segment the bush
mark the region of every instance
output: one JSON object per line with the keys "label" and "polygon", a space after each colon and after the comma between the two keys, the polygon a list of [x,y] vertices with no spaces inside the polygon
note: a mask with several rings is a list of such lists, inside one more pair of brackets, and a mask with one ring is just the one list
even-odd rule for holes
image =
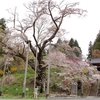
{"label": "bush", "polygon": [[55,92],[56,91],[58,87],[57,84],[53,84],[52,87],[51,87],[53,92]]}
{"label": "bush", "polygon": [[2,76],[4,72],[2,71],[4,70],[0,70],[0,76]]}
{"label": "bush", "polygon": [[11,67],[10,70],[11,74],[12,73],[17,71],[17,68],[15,67]]}

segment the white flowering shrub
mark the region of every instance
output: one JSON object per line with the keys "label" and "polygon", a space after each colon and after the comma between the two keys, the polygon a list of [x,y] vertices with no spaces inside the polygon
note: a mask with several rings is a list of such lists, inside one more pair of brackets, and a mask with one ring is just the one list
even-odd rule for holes
{"label": "white flowering shrub", "polygon": [[[56,65],[54,66],[59,65],[59,67],[63,67],[61,71],[62,72],[56,73],[54,74],[58,75],[58,80],[55,80],[58,82],[56,82],[58,86],[61,89],[65,89],[63,90],[70,88],[68,89],[72,88],[70,86],[72,82],[80,80],[83,84],[84,95],[88,95],[90,91],[91,85],[91,84],[98,84],[96,83],[98,78],[98,81],[100,81],[100,75],[98,71],[97,72],[97,67],[95,66],[88,66],[90,65],[86,62],[77,60],[74,60],[67,58],[66,57],[63,53],[59,52],[54,52],[49,55],[52,67],[54,65]],[[93,85],[95,86],[97,85]]]}

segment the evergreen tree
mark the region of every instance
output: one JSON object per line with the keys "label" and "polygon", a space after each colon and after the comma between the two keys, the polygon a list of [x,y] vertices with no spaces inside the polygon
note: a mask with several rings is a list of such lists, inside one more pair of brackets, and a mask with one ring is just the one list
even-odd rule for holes
{"label": "evergreen tree", "polygon": [[93,48],[91,40],[89,43],[88,53],[87,58],[89,60],[91,60],[92,56],[92,52]]}
{"label": "evergreen tree", "polygon": [[72,47],[78,47],[80,50],[82,54],[82,51],[76,39],[75,41],[72,37],[69,42],[69,46]]}
{"label": "evergreen tree", "polygon": [[97,50],[96,49],[100,50],[100,30],[99,33],[98,33],[93,46],[93,50]]}
{"label": "evergreen tree", "polygon": [[59,38],[57,41],[57,43],[62,43],[62,40]]}
{"label": "evergreen tree", "polygon": [[100,42],[96,42],[93,49],[95,50],[98,49],[100,50]]}
{"label": "evergreen tree", "polygon": [[97,35],[94,43],[93,46],[92,56],[95,57],[100,57],[100,29]]}
{"label": "evergreen tree", "polygon": [[69,46],[72,47],[74,46],[74,39],[72,37],[69,42]]}
{"label": "evergreen tree", "polygon": [[78,43],[77,40],[75,40],[74,45],[74,46],[79,48],[80,50],[80,52],[82,52],[81,48]]}
{"label": "evergreen tree", "polygon": [[76,41],[75,39],[74,46],[79,47],[79,45],[77,41],[77,39]]}
{"label": "evergreen tree", "polygon": [[6,28],[6,22],[4,18],[1,18],[0,21],[0,27],[4,32]]}
{"label": "evergreen tree", "polygon": [[[5,33],[6,26],[6,22],[4,18],[1,18],[0,21],[0,33]],[[1,53],[3,49],[1,45],[0,50]],[[3,39],[2,36],[1,38],[0,36],[0,43]],[[2,55],[3,54],[0,54],[0,58]]]}

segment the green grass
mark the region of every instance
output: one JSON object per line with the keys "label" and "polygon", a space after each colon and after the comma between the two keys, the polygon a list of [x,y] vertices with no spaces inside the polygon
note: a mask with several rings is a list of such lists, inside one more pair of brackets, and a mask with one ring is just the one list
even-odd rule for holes
{"label": "green grass", "polygon": [[30,98],[18,98],[20,99],[13,98],[4,98],[0,97],[0,100],[46,100],[46,98],[36,98],[38,99]]}
{"label": "green grass", "polygon": [[[22,94],[23,88],[24,74],[24,67],[22,68],[17,70],[17,72],[10,74],[14,76],[14,82],[11,84],[9,84],[5,86],[3,86],[2,91],[2,97],[5,98],[20,97]],[[30,69],[32,68],[28,67],[27,76],[27,81],[26,79],[27,83],[31,82],[30,81],[30,79],[34,77],[34,71]],[[26,88],[28,88],[28,91],[26,91],[26,96],[29,96],[27,95],[32,96],[33,94],[33,89],[31,85],[31,84],[26,84]]]}

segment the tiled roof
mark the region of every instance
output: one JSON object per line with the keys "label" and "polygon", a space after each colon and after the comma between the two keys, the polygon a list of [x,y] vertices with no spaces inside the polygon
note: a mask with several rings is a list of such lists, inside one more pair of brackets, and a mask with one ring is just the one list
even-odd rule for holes
{"label": "tiled roof", "polygon": [[91,63],[100,63],[100,58],[92,58],[91,61]]}
{"label": "tiled roof", "polygon": [[90,62],[91,64],[96,65],[100,65],[100,58],[92,58]]}

